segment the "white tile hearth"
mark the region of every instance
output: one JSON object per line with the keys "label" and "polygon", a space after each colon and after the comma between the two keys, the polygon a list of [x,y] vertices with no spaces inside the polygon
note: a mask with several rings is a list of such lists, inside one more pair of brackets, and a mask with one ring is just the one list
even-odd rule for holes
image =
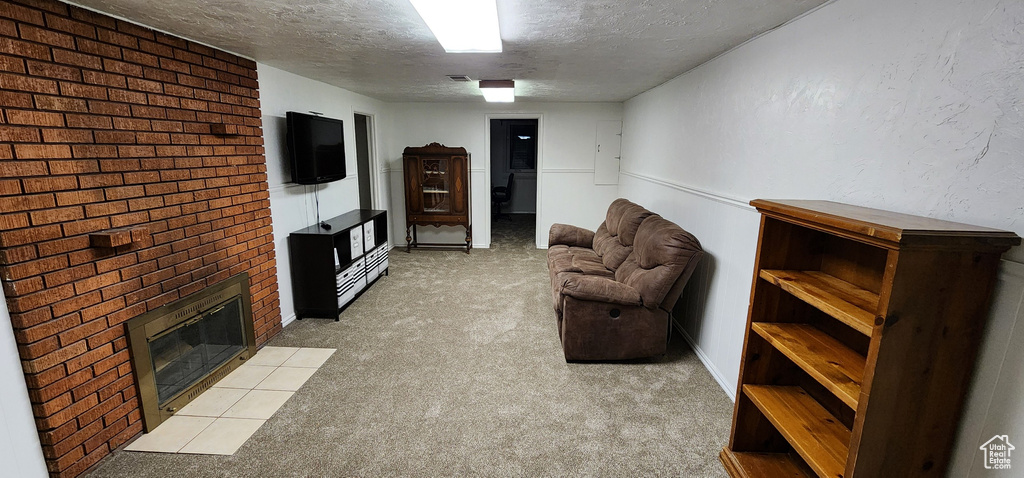
{"label": "white tile hearth", "polygon": [[227,455],[233,455],[261,426],[266,420],[230,418],[218,418],[178,452],[181,453]]}
{"label": "white tile hearth", "polygon": [[124,449],[130,451],[226,455],[232,455],[298,390],[335,351],[335,349],[280,347],[265,347],[248,361],[191,402],[151,432],[141,436]]}
{"label": "white tile hearth", "polygon": [[270,366],[252,365],[247,363],[241,366],[219,381],[214,386],[214,388],[232,388],[249,390],[254,388],[271,374],[278,367]]}
{"label": "white tile hearth", "polygon": [[298,367],[319,368],[333,353],[336,349],[308,348],[302,348],[289,357],[282,365],[286,367]]}
{"label": "white tile hearth", "polygon": [[203,393],[188,404],[175,414],[177,416],[198,416],[215,418],[219,417],[246,394],[248,390],[229,388],[211,388]]}
{"label": "white tile hearth", "polygon": [[254,388],[261,390],[296,391],[316,372],[317,368],[302,368],[281,366],[277,368],[264,380]]}
{"label": "white tile hearth", "polygon": [[300,348],[290,347],[273,347],[267,346],[262,349],[246,363],[249,365],[280,366],[288,359],[297,352]]}
{"label": "white tile hearth", "polygon": [[205,417],[173,416],[166,420],[152,432],[146,433],[125,448],[130,451],[142,451],[175,453],[187,444],[206,428],[213,423],[216,419]]}
{"label": "white tile hearth", "polygon": [[240,400],[220,416],[232,418],[269,419],[295,392],[271,390],[251,390]]}

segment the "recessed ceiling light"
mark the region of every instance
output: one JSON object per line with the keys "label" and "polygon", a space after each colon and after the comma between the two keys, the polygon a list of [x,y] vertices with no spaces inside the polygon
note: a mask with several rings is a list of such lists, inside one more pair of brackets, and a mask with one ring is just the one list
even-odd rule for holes
{"label": "recessed ceiling light", "polygon": [[447,77],[453,81],[460,82],[467,82],[471,81],[471,80],[468,76],[464,75],[447,75]]}
{"label": "recessed ceiling light", "polygon": [[502,48],[495,0],[409,0],[447,53],[472,52],[501,52]]}
{"label": "recessed ceiling light", "polygon": [[514,102],[514,80],[480,80],[479,87],[484,97],[487,102]]}

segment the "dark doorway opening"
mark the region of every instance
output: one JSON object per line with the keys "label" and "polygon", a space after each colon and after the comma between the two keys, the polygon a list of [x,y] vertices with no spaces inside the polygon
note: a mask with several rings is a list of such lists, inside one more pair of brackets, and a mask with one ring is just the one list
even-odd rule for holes
{"label": "dark doorway opening", "polygon": [[491,226],[492,244],[501,245],[522,243],[531,247],[535,246],[535,223],[537,207],[537,189],[538,119],[490,119],[490,150],[492,197],[492,219]]}

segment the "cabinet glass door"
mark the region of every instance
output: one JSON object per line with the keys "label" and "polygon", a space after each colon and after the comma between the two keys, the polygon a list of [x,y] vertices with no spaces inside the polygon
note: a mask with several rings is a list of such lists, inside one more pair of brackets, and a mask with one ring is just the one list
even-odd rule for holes
{"label": "cabinet glass door", "polygon": [[448,159],[422,159],[423,169],[422,190],[424,208],[424,212],[450,212],[449,195]]}

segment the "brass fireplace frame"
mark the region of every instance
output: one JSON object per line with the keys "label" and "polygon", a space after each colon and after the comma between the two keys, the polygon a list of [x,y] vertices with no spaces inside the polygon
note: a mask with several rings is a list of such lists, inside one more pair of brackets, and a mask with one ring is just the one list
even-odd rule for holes
{"label": "brass fireplace frame", "polygon": [[[129,348],[141,404],[145,431],[150,432],[160,424],[255,354],[256,349],[248,273],[242,272],[221,282],[127,321]],[[239,298],[241,302],[242,324],[245,343],[241,351],[232,356],[221,365],[173,396],[164,403],[159,402],[156,379],[150,354],[149,343],[171,331],[199,320],[204,314]]]}

